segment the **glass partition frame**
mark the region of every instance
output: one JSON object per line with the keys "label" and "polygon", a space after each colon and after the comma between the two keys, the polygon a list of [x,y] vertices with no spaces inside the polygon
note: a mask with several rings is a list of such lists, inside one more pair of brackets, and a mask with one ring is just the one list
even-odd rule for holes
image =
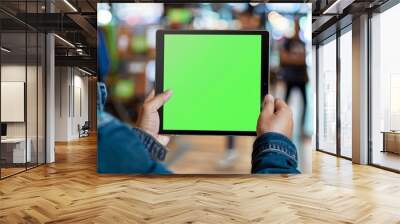
{"label": "glass partition frame", "polygon": [[[39,30],[10,15],[3,14],[19,24],[17,30],[9,30],[0,22],[0,47],[6,47],[4,39],[8,35],[14,35],[19,38],[23,39],[19,46],[21,48],[13,51],[25,52],[23,56],[19,55],[17,62],[20,70],[24,73],[21,77],[24,76],[24,127],[16,134],[21,134],[24,128],[23,136],[25,144],[23,144],[24,156],[22,164],[18,164],[19,169],[6,172],[5,166],[11,164],[6,164],[4,157],[5,144],[0,144],[0,180],[46,163],[46,67],[46,33]],[[18,8],[23,12],[21,16],[27,16],[27,13],[41,13],[47,10],[42,7],[47,2],[44,0],[38,0],[34,1],[18,1]],[[13,63],[10,55],[6,55],[7,51],[1,49],[0,58],[0,82],[5,80],[5,69]],[[11,40],[14,39],[9,37],[7,41],[10,46],[19,44]],[[15,165],[15,159],[8,156],[6,161],[12,159],[11,165]],[[30,147],[31,156],[28,160],[28,147]],[[6,2],[1,2],[0,7],[8,3]],[[0,103],[0,111],[3,109]],[[2,122],[0,114],[0,124]],[[16,132],[12,129],[11,132]],[[13,151],[16,149],[7,150]]]}
{"label": "glass partition frame", "polygon": [[[342,115],[342,110],[341,105],[343,105],[342,87],[343,85],[342,73],[343,73],[342,69],[341,60],[342,55],[341,50],[341,42],[342,36],[347,33],[352,31],[351,24],[338,31],[337,30],[335,34],[327,38],[316,45],[316,61],[317,63],[315,67],[316,71],[317,88],[316,91],[317,95],[316,100],[317,104],[316,109],[317,107],[316,118],[317,122],[316,146],[316,150],[322,152],[332,155],[340,157],[346,159],[351,160],[351,156],[348,152],[344,153],[342,148],[343,144],[343,141],[348,141],[348,139],[344,140],[343,138],[342,121],[341,117]],[[323,81],[321,75],[321,65],[320,61],[322,56],[320,50],[321,46],[328,44],[332,44],[333,42],[335,43],[334,52],[334,66],[335,84],[334,88],[336,92],[335,95],[335,99],[332,99],[334,104],[335,109],[334,110],[335,116],[334,120],[335,124],[333,126],[336,130],[332,133],[336,136],[333,138],[335,145],[330,148],[326,148],[327,145],[321,144],[321,134],[320,136],[321,127],[320,123],[322,118],[321,117],[322,112],[321,109],[321,104],[323,101],[322,97],[320,93],[322,90],[320,86]]]}

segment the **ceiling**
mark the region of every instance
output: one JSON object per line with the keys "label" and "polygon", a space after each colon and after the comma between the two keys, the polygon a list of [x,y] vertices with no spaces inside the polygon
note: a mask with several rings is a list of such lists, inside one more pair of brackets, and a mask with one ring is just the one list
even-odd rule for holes
{"label": "ceiling", "polygon": [[[75,66],[80,66],[80,62],[89,70],[96,71],[97,45],[96,34],[96,28],[97,24],[96,17],[96,0],[29,0],[0,0],[0,25],[2,32],[2,45],[12,50],[7,56],[7,60],[16,62],[24,60],[25,56],[28,58],[34,58],[37,54],[38,50],[36,40],[32,40],[38,33],[49,32],[55,32],[60,38],[55,38],[55,44],[56,64],[66,64],[71,65],[71,61],[75,61]],[[58,56],[63,56],[74,57],[74,60],[63,57]],[[62,39],[66,40],[74,45],[68,44]],[[27,32],[27,34],[22,35],[20,34]],[[40,51],[41,45],[38,46]]]}
{"label": "ceiling", "polygon": [[352,18],[358,16],[363,13],[371,12],[378,8],[390,0],[317,0],[313,2],[313,21],[312,27],[313,43],[316,43],[325,38],[331,35],[336,32],[337,28],[341,29],[342,28],[352,23]]}
{"label": "ceiling", "polygon": [[[75,49],[57,37],[55,41],[56,47],[56,57],[60,56],[58,59],[59,64],[66,64],[72,61],[76,63],[82,62],[86,66],[94,71],[96,70],[97,46],[97,39],[96,35],[97,19],[96,6],[97,2],[115,2],[111,0],[104,1],[90,0],[47,0],[47,5],[45,0],[0,0],[0,25],[2,32],[2,44],[7,47],[13,49],[13,55],[26,55],[25,48],[25,37],[16,34],[28,30],[28,32],[54,32],[64,39],[76,46]],[[287,0],[286,2],[303,2],[312,3],[313,17],[313,39],[317,40],[326,34],[332,28],[340,20],[346,17],[351,17],[363,12],[376,8],[388,1],[388,0],[295,0]],[[28,55],[35,53],[36,49],[35,43],[30,43],[31,39],[28,34],[28,47],[27,49]],[[77,48],[82,49],[84,55],[79,55],[76,50]],[[118,0],[117,2],[133,2],[126,0]],[[269,3],[283,1],[268,0]],[[142,0],[144,3],[149,1]],[[51,9],[52,13],[48,13]]]}

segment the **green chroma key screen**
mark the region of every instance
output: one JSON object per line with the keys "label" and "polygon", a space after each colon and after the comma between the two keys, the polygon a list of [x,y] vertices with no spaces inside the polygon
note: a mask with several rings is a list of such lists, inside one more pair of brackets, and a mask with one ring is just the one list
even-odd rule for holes
{"label": "green chroma key screen", "polygon": [[247,34],[163,34],[163,62],[162,91],[170,89],[173,93],[172,97],[163,107],[161,113],[161,133],[175,133],[174,130],[182,133],[193,134],[204,132],[203,134],[224,134],[245,132],[249,135],[255,134],[257,121],[261,106],[262,71],[262,35]]}

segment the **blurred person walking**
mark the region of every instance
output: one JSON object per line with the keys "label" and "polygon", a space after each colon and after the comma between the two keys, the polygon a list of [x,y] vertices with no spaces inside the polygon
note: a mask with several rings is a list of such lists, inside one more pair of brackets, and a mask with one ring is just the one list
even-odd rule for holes
{"label": "blurred person walking", "polygon": [[280,57],[281,71],[282,77],[286,84],[286,90],[285,101],[288,103],[289,98],[292,91],[296,88],[300,90],[303,100],[303,107],[301,125],[302,123],[302,134],[304,134],[304,128],[307,103],[306,89],[306,85],[308,81],[307,69],[306,60],[306,53],[305,44],[300,38],[300,30],[299,21],[297,17],[294,22],[294,33],[293,37],[285,40],[282,47],[280,51]]}

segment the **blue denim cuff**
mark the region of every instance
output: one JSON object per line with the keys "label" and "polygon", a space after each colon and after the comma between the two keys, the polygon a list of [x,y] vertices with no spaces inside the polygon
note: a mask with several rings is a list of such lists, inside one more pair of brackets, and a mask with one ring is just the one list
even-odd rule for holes
{"label": "blue denim cuff", "polygon": [[142,142],[144,146],[148,151],[153,160],[164,161],[167,153],[167,149],[152,136],[139,128],[133,127],[133,129],[137,134],[139,138],[140,142]]}
{"label": "blue denim cuff", "polygon": [[290,139],[283,135],[278,133],[273,132],[269,132],[262,135],[257,138],[253,145],[252,159],[254,160],[260,156],[262,154],[266,152],[274,152],[279,153],[285,156],[294,162],[297,163],[298,160],[296,147],[295,146]]}

